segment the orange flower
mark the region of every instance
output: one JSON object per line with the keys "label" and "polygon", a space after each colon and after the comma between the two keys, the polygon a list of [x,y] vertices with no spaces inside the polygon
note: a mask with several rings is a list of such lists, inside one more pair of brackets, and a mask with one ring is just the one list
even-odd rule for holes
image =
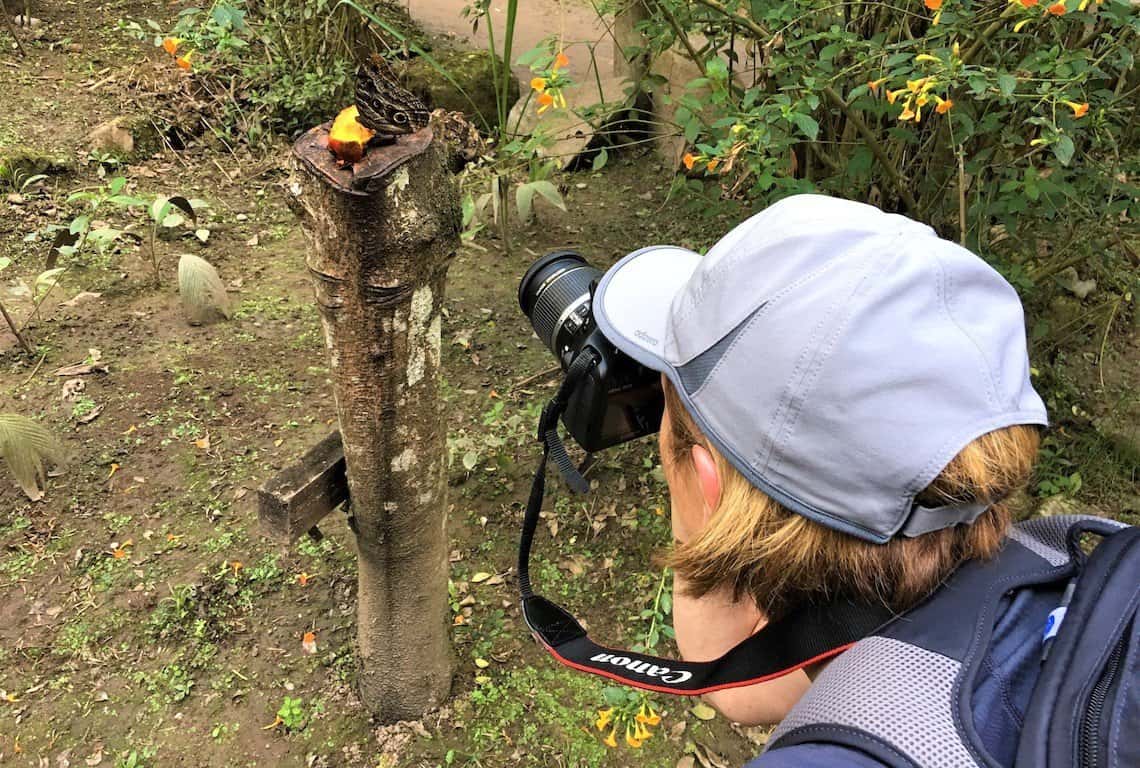
{"label": "orange flower", "polygon": [[682,161],[687,170],[691,170],[695,164],[696,158],[692,153],[685,153],[682,159]]}
{"label": "orange flower", "polygon": [[552,69],[556,71],[561,68],[568,66],[569,62],[568,57],[561,51],[556,55]]}
{"label": "orange flower", "polygon": [[1065,14],[1067,9],[1065,4],[1062,0],[1054,3],[1047,8],[1047,13],[1056,16],[1060,16]]}
{"label": "orange flower", "polygon": [[607,746],[613,748],[617,746],[616,737],[616,725],[615,725],[608,736],[602,742]]}
{"label": "orange flower", "polygon": [[163,49],[170,55],[176,55],[177,49],[182,40],[183,39],[167,37],[163,40],[162,45]]}
{"label": "orange flower", "polygon": [[530,86],[533,90],[541,92],[545,91],[547,84],[547,79],[542,77],[534,77],[530,82]]}
{"label": "orange flower", "polygon": [[122,559],[127,556],[127,552],[122,548],[117,548],[113,550],[112,555],[114,559]]}
{"label": "orange flower", "polygon": [[244,568],[244,564],[241,562],[236,560],[231,562],[230,566],[233,570],[235,577],[241,569]]}
{"label": "orange flower", "polygon": [[539,115],[551,108],[554,103],[554,97],[551,93],[543,91],[539,96],[538,101],[539,106],[538,113]]}
{"label": "orange flower", "polygon": [[941,9],[944,0],[924,0],[924,4],[926,8],[930,10],[937,11]]}
{"label": "orange flower", "polygon": [[946,114],[953,106],[953,101],[950,99],[941,100],[936,106],[935,111],[939,114]]}
{"label": "orange flower", "polygon": [[1017,0],[1023,7],[1028,8],[1034,7],[1038,4],[1038,0]]}
{"label": "orange flower", "polygon": [[301,572],[303,573],[298,574],[296,579],[299,585],[303,587],[307,586],[308,582],[312,577],[305,572]]}
{"label": "orange flower", "polygon": [[894,104],[899,94],[904,93],[906,89],[900,89],[893,91],[886,91],[886,97],[889,104]]}
{"label": "orange flower", "polygon": [[904,107],[904,109],[897,119],[900,121],[907,121],[915,118],[916,114],[909,105]]}
{"label": "orange flower", "polygon": [[302,650],[306,653],[311,655],[317,652],[316,636],[314,632],[310,631],[304,633],[302,640]]}
{"label": "orange flower", "polygon": [[713,159],[708,162],[706,167],[708,172],[714,172],[719,164],[719,159]]}
{"label": "orange flower", "polygon": [[176,59],[177,66],[185,70],[190,70],[192,66],[191,58],[194,52],[191,50],[182,56]]}
{"label": "orange flower", "polygon": [[1084,116],[1088,113],[1089,107],[1089,103],[1077,103],[1070,101],[1063,101],[1062,103],[1071,108],[1074,118],[1080,118]]}
{"label": "orange flower", "polygon": [[873,94],[877,94],[878,87],[884,83],[888,78],[884,77],[876,80],[868,81],[867,85]]}

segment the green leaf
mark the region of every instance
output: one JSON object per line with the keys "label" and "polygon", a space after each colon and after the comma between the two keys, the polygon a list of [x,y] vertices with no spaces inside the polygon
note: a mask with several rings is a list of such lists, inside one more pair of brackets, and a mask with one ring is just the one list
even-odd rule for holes
{"label": "green leaf", "polygon": [[478,463],[478,454],[473,451],[467,451],[462,458],[462,464],[467,471],[472,471]]}
{"label": "green leaf", "polygon": [[605,167],[608,161],[608,150],[604,147],[599,150],[598,154],[594,157],[592,165],[592,170],[596,172],[599,171]]}
{"label": "green leaf", "polygon": [[704,721],[712,721],[716,716],[716,711],[710,706],[702,702],[699,702],[690,708],[690,713],[694,715],[697,719]]}
{"label": "green leaf", "polygon": [[562,196],[555,185],[547,180],[531,182],[537,192],[550,203],[564,212],[568,210],[567,209]]}
{"label": "green leaf", "polygon": [[1061,135],[1059,139],[1051,145],[1052,151],[1059,162],[1063,165],[1069,165],[1073,157],[1075,150],[1074,141],[1067,135]]}
{"label": "green leaf", "polygon": [[533,200],[536,192],[533,186],[534,182],[520,184],[516,191],[516,204],[519,217],[523,223],[529,223],[533,216]]}
{"label": "green leaf", "polygon": [[2,271],[12,264],[11,258],[6,257],[0,256],[0,271]]}
{"label": "green leaf", "polygon": [[1012,95],[1017,85],[1017,79],[1014,75],[1007,73],[1002,73],[997,76],[997,82],[999,90],[1004,98]]}
{"label": "green leaf", "polygon": [[807,138],[813,141],[817,138],[820,126],[816,120],[808,114],[802,113],[793,113],[790,117],[792,121]]}

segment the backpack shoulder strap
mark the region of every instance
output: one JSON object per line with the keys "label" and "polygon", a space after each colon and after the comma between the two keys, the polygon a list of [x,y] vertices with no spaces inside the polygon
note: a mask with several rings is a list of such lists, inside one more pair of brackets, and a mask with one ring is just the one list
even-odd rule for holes
{"label": "backpack shoulder strap", "polygon": [[1007,592],[1029,585],[1064,583],[1073,569],[1066,542],[1070,528],[1089,519],[1080,515],[1034,519],[1012,527],[1009,544],[991,561],[966,563],[928,599],[832,661],[771,736],[767,749],[820,741],[844,744],[871,753],[887,765],[911,768],[974,768],[991,764],[977,744],[970,713],[967,691],[985,656],[1000,601]]}

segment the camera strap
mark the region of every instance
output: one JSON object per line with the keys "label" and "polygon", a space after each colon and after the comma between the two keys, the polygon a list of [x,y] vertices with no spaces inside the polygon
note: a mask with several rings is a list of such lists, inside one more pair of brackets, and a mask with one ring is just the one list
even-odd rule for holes
{"label": "camera strap", "polygon": [[585,672],[599,675],[632,687],[681,695],[699,695],[718,690],[749,685],[773,679],[837,655],[896,617],[885,605],[857,604],[843,599],[803,606],[760,630],[714,661],[687,662],[601,646],[590,639],[581,624],[564,608],[534,592],[529,573],[530,553],[542,506],[548,460],[552,461],[568,484],[575,492],[586,493],[590,486],[573,463],[557,430],[558,421],[577,385],[599,360],[593,350],[587,346],[573,361],[554,398],[543,409],[537,434],[544,450],[535,473],[523,522],[517,566],[522,614],[534,637],[563,665]]}

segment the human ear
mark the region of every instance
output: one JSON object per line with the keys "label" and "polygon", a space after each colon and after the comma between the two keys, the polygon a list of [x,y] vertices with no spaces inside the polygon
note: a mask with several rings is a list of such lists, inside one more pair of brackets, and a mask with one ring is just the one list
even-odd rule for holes
{"label": "human ear", "polygon": [[715,461],[708,449],[700,445],[693,445],[691,449],[691,459],[701,494],[705,503],[702,512],[703,519],[702,524],[706,523],[719,504],[721,489],[721,483]]}

